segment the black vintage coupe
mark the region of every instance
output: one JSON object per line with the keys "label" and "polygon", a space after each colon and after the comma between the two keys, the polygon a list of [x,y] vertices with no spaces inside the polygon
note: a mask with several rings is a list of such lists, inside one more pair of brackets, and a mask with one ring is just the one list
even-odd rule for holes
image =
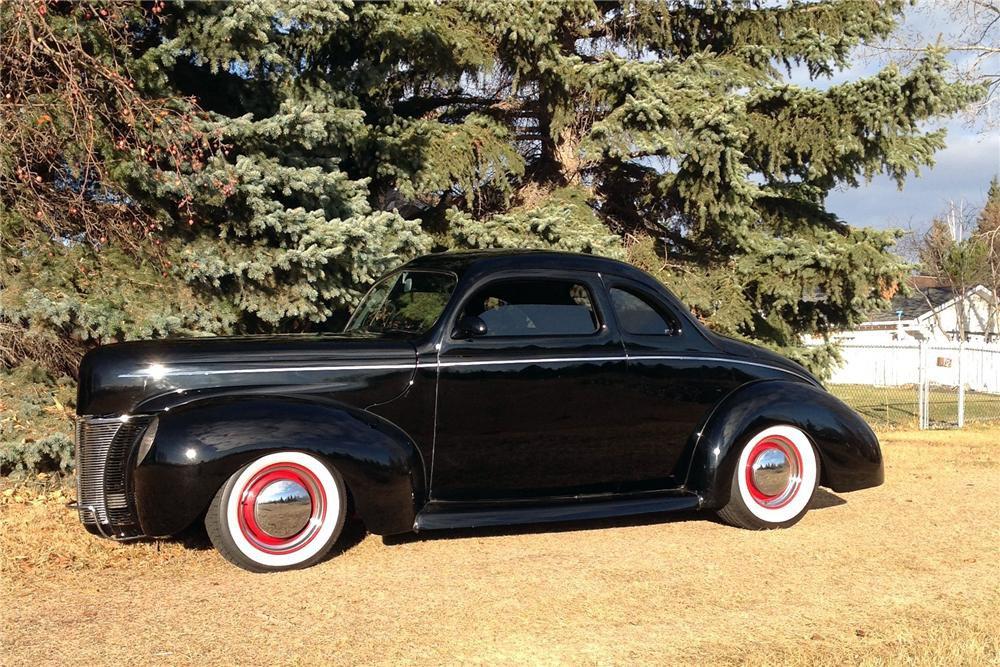
{"label": "black vintage coupe", "polygon": [[353,513],[375,534],[702,509],[714,510],[725,522],[751,530],[790,526],[804,515],[819,484],[840,492],[875,486],[883,481],[882,455],[873,430],[802,367],[770,352],[713,334],[700,325],[658,281],[625,263],[591,256],[531,250],[434,254],[414,260],[374,284],[342,334],[142,341],[97,348],[85,357],[80,370],[77,443],[79,516],[89,531],[118,540],[172,535],[201,519],[222,556],[251,571],[271,571],[307,566],[325,557]]}

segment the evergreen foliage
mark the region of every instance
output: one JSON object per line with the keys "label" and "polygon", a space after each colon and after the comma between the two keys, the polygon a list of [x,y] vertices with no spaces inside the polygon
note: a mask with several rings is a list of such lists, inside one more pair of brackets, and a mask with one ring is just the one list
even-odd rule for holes
{"label": "evergreen foliage", "polygon": [[[630,257],[657,272],[711,327],[788,352],[805,332],[823,334],[855,322],[900,278],[905,266],[889,252],[896,234],[853,228],[824,208],[829,190],[884,173],[900,181],[927,164],[944,144],[943,132],[923,130],[925,121],[954,113],[981,95],[980,89],[948,82],[944,57],[932,49],[908,72],[889,67],[876,75],[823,88],[787,84],[788,67],[803,67],[819,81],[847,67],[856,44],[888,35],[904,6],[903,0],[820,0],[782,5],[758,1],[558,2],[504,1],[349,3],[266,0],[250,3],[0,4],[0,22],[42,34],[52,48],[78,39],[153,115],[130,118],[119,98],[106,99],[110,84],[84,87],[81,98],[100,110],[92,132],[101,148],[87,159],[103,167],[84,189],[78,183],[80,149],[68,117],[48,144],[61,169],[44,168],[6,148],[9,136],[26,134],[43,112],[57,119],[60,73],[17,57],[27,43],[4,37],[0,84],[5,95],[0,183],[13,185],[0,193],[4,262],[0,311],[5,363],[39,355],[46,345],[161,335],[334,328],[375,277],[416,254],[448,248],[552,247]],[[136,223],[108,235],[55,205],[70,192],[90,210],[112,209]],[[36,178],[47,187],[51,224],[40,225],[25,206]],[[89,81],[86,57],[67,49],[83,80]],[[830,360],[828,349],[805,361],[820,370]],[[37,73],[31,80],[10,76],[14,66]]]}
{"label": "evergreen foliage", "polygon": [[71,435],[75,388],[74,383],[67,377],[56,378],[40,365],[28,362],[13,370],[0,369],[0,475],[23,474],[36,471],[69,471],[74,464],[74,449]]}
{"label": "evergreen foliage", "polygon": [[982,272],[982,279],[985,285],[992,293],[989,315],[990,320],[989,324],[1000,322],[1000,181],[995,174],[990,183],[986,201],[978,217],[974,236],[983,247],[984,261]]}
{"label": "evergreen foliage", "polygon": [[[953,290],[960,305],[964,304],[968,291],[979,285],[985,285],[989,291],[986,319],[982,330],[990,331],[1000,315],[1000,307],[997,296],[1000,292],[1000,230],[1000,185],[994,175],[987,193],[987,198],[977,218],[975,227],[968,236],[959,232],[960,238],[956,238],[953,230],[954,210],[949,214],[949,222],[940,217],[933,219],[927,231],[919,240],[917,248],[921,272],[937,278]],[[964,339],[967,323],[964,318],[958,318],[958,335]]]}

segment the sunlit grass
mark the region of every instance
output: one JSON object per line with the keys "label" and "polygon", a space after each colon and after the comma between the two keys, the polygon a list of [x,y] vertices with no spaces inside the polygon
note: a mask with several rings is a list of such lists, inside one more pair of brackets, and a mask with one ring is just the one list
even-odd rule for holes
{"label": "sunlit grass", "polygon": [[793,529],[760,533],[725,527],[704,514],[429,534],[388,541],[351,530],[340,555],[314,568],[275,575],[251,575],[226,564],[197,533],[181,540],[120,545],[89,536],[53,489],[0,491],[0,642],[4,664],[550,664],[973,665],[998,664],[1000,519],[995,509],[1000,503],[1000,429],[977,428],[963,431],[881,432],[887,467],[885,486],[848,494],[818,492],[811,512]]}
{"label": "sunlit grass", "polygon": [[[917,426],[919,413],[916,386],[887,387],[847,384],[830,384],[827,389],[854,409],[874,426],[913,427]],[[954,425],[957,421],[958,407],[958,394],[956,389],[932,387],[929,394],[929,418],[932,426]],[[967,423],[982,421],[1000,421],[1000,395],[967,391],[965,395],[965,419]]]}

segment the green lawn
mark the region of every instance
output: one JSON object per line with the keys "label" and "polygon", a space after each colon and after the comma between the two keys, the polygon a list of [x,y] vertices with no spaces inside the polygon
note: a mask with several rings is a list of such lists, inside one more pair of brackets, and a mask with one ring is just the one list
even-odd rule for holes
{"label": "green lawn", "polygon": [[[913,385],[897,387],[884,387],[865,385],[842,384],[827,386],[828,390],[853,408],[874,425],[903,426],[913,426],[917,424],[918,418],[917,387]],[[956,389],[942,388],[931,388],[929,399],[930,419],[931,425],[944,426],[957,423],[958,394]],[[1000,420],[1000,395],[967,391],[965,397],[965,419],[967,423],[996,420]]]}

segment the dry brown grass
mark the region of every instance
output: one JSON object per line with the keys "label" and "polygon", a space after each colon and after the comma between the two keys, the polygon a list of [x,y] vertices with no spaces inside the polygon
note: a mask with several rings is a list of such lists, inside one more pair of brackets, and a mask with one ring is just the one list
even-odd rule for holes
{"label": "dry brown grass", "polygon": [[761,534],[729,528],[700,517],[594,523],[553,528],[464,532],[384,544],[379,537],[356,535],[346,553],[309,570],[275,575],[249,575],[226,564],[213,551],[180,543],[117,545],[90,537],[55,503],[0,505],[0,553],[3,581],[1,662],[8,664],[159,664],[456,663],[460,662],[565,664],[688,663],[776,665],[997,664],[1000,653],[1000,517],[1000,430],[886,434],[887,482],[883,487],[841,496],[821,494],[815,509],[793,530]]}

